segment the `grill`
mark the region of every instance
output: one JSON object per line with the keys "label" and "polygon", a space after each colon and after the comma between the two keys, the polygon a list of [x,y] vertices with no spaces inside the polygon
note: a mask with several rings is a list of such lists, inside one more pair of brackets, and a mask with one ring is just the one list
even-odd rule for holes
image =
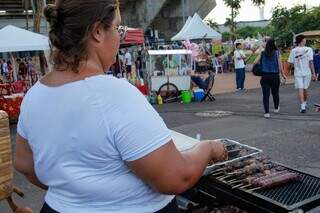
{"label": "grill", "polygon": [[283,165],[280,165],[291,171],[299,174],[302,179],[298,182],[289,183],[270,189],[248,189],[234,188],[234,185],[230,184],[228,180],[223,181],[219,180],[213,175],[209,175],[202,178],[198,184],[197,189],[204,193],[215,197],[223,202],[229,201],[230,204],[239,206],[241,208],[250,212],[265,212],[269,213],[274,212],[278,213],[285,212],[294,212],[300,210],[307,211],[320,205],[320,178],[307,174],[301,171],[296,170]]}

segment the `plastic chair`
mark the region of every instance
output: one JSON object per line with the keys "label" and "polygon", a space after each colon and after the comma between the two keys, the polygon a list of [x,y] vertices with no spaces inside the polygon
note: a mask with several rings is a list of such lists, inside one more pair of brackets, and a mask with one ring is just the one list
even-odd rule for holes
{"label": "plastic chair", "polygon": [[215,75],[210,76],[208,77],[209,82],[208,86],[205,90],[205,95],[201,101],[202,102],[206,100],[207,98],[210,101],[214,101],[216,100],[214,96],[213,97],[212,92],[215,80]]}

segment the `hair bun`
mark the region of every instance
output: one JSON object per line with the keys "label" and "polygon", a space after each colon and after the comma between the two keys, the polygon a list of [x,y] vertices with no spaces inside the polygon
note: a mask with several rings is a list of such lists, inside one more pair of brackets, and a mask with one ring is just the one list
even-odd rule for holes
{"label": "hair bun", "polygon": [[48,4],[44,9],[44,15],[47,21],[50,23],[52,29],[53,28],[56,26],[58,17],[58,14],[56,5],[52,4]]}

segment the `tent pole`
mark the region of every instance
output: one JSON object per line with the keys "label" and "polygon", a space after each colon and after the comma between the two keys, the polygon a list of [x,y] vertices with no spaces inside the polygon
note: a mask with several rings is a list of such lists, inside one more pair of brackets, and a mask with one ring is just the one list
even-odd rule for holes
{"label": "tent pole", "polygon": [[16,65],[15,67],[16,63],[14,57],[12,53],[13,52],[9,52],[9,53],[11,60],[12,67],[13,71],[13,82],[17,81],[17,76]]}

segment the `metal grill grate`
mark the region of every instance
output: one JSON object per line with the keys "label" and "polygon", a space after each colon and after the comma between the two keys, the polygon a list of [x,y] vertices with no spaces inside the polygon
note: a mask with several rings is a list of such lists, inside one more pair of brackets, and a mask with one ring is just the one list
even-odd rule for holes
{"label": "metal grill grate", "polygon": [[301,181],[292,183],[289,183],[272,189],[266,190],[261,190],[256,192],[256,193],[264,196],[277,202],[287,206],[290,206],[303,201],[314,197],[318,195],[320,196],[320,179],[315,177],[302,174],[300,174],[301,178]]}
{"label": "metal grill grate", "polygon": [[280,166],[284,167],[290,171],[299,174],[301,181],[289,183],[269,189],[252,190],[248,189],[234,188],[232,184],[228,183],[229,179],[221,180],[217,179],[214,175],[204,177],[198,186],[200,189],[222,201],[228,200],[233,204],[235,204],[250,212],[257,212],[280,213],[285,212],[285,213],[297,210],[302,210],[306,211],[320,205],[320,178],[316,177],[288,167],[287,166],[275,163]]}

